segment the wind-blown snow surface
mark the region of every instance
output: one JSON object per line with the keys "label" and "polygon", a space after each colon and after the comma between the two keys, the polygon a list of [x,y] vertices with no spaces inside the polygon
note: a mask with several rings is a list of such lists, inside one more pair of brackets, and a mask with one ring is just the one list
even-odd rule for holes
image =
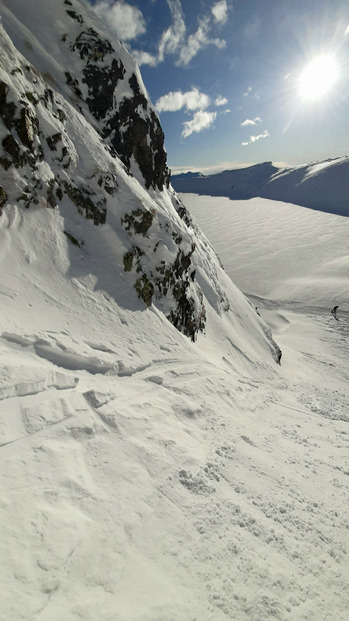
{"label": "wind-blown snow surface", "polygon": [[[327,313],[298,313],[272,305],[261,311],[272,325],[283,350],[282,366],[271,367],[245,346],[243,328],[234,327],[237,348],[222,319],[194,344],[176,330],[155,308],[117,304],[114,298],[96,285],[94,258],[85,251],[64,243],[59,233],[63,223],[56,211],[5,209],[2,224],[1,340],[1,492],[2,558],[2,619],[47,621],[76,620],[162,621],[279,619],[304,620],[346,619],[349,602],[347,586],[348,566],[348,381],[347,316],[337,322]],[[53,248],[52,254],[41,256],[40,238]],[[82,234],[88,239],[89,222],[81,220]],[[235,313],[243,315],[245,305],[236,303]]]}
{"label": "wind-blown snow surface", "polygon": [[344,157],[315,163],[288,168],[279,168],[274,166],[271,161],[236,170],[227,170],[217,174],[205,176],[198,176],[186,175],[172,178],[172,184],[177,192],[193,193],[216,196],[225,196],[235,200],[261,197],[295,204],[326,212],[345,216],[349,216],[349,157]]}
{"label": "wind-blown snow surface", "polygon": [[338,304],[342,310],[349,310],[349,218],[313,210],[287,203],[258,198],[242,201],[234,201],[224,198],[183,194],[182,199],[196,219],[218,253],[229,276],[245,293],[278,301],[296,302],[308,306],[320,306],[328,310]]}

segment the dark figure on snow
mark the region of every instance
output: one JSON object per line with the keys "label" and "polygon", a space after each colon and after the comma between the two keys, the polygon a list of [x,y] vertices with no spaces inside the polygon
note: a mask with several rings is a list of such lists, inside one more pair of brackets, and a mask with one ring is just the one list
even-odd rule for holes
{"label": "dark figure on snow", "polygon": [[337,310],[339,307],[337,304],[331,311],[331,313],[335,319],[339,319],[337,317]]}
{"label": "dark figure on snow", "polygon": [[281,362],[282,352],[280,349],[277,354],[278,360],[279,361],[277,361],[280,366],[281,366]]}

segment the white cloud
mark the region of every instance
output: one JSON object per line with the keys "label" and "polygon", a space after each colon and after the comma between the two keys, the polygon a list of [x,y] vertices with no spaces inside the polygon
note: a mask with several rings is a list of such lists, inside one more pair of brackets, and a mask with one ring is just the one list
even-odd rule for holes
{"label": "white cloud", "polygon": [[254,135],[256,136],[251,135],[250,138],[250,142],[253,143],[261,139],[263,139],[270,136],[268,130],[266,130],[262,133],[264,134]]}
{"label": "white cloud", "polygon": [[194,132],[198,133],[205,129],[208,129],[213,123],[215,119],[217,114],[216,112],[199,111],[194,114],[193,120],[183,123],[184,128],[182,132],[182,137],[185,138],[189,136]]}
{"label": "white cloud", "polygon": [[[137,54],[133,53],[140,64],[147,64],[154,66],[164,61],[165,57],[172,54],[176,57],[175,64],[178,66],[185,66],[205,47],[212,45],[222,50],[226,45],[226,40],[219,38],[212,38],[210,35],[213,25],[214,20],[223,23],[227,14],[228,9],[226,0],[219,0],[213,7],[210,14],[199,19],[196,31],[188,36],[182,6],[181,0],[166,0],[171,13],[171,25],[163,31],[159,41],[157,55],[148,54],[140,50]],[[99,5],[106,5],[110,7],[111,0],[100,0]],[[118,5],[121,4],[121,0],[119,0]],[[124,2],[121,6],[125,6]]]}
{"label": "white cloud", "polygon": [[222,106],[229,102],[228,101],[227,98],[220,96],[218,96],[215,101],[215,105],[218,106]]}
{"label": "white cloud", "polygon": [[228,8],[226,0],[218,0],[211,9],[211,11],[214,17],[215,21],[224,24],[227,22],[228,16]]}
{"label": "white cloud", "polygon": [[105,21],[108,25],[117,35],[121,40],[128,41],[136,38],[140,35],[146,32],[145,20],[141,11],[137,8],[121,0],[114,2],[110,0],[100,0],[95,4],[94,9],[98,16]]}
{"label": "white cloud", "polygon": [[182,65],[186,66],[197,54],[202,48],[208,45],[213,45],[221,49],[226,46],[225,40],[217,38],[213,39],[209,38],[210,23],[208,18],[205,18],[201,20],[200,19],[198,28],[196,32],[188,37],[187,43],[182,46],[179,52],[179,57],[176,63],[178,65]]}
{"label": "white cloud", "polygon": [[262,121],[260,117],[256,117],[256,118],[252,120],[253,119],[247,119],[241,123],[242,128],[243,127],[250,126],[252,125],[253,126],[257,125],[257,123],[261,123]]}
{"label": "white cloud", "polygon": [[132,54],[137,63],[139,67],[143,65],[148,65],[153,67],[157,65],[158,61],[157,57],[147,52],[143,51],[132,50]]}
{"label": "white cloud", "polygon": [[247,146],[252,143],[254,143],[259,140],[262,139],[269,137],[270,137],[268,130],[265,130],[262,134],[256,135],[251,135],[250,138],[249,142],[242,142],[242,146]]}
{"label": "white cloud", "polygon": [[208,107],[210,103],[210,97],[204,93],[202,93],[196,88],[194,88],[190,91],[183,92],[181,91],[172,91],[161,97],[156,101],[155,107],[158,112],[167,111],[177,111],[184,108],[188,111],[198,110],[202,110]]}
{"label": "white cloud", "polygon": [[344,34],[346,35],[344,36],[349,35],[349,24],[346,29]]}
{"label": "white cloud", "polygon": [[167,54],[175,54],[185,40],[186,30],[182,8],[180,0],[166,0],[170,9],[172,18],[172,25],[162,33],[158,50],[158,61],[162,62]]}

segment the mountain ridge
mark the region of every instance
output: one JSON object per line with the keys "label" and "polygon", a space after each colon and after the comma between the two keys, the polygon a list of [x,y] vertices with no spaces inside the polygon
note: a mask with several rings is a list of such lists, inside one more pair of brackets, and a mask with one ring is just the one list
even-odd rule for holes
{"label": "mountain ridge", "polygon": [[345,156],[309,164],[285,168],[277,167],[270,162],[266,162],[238,169],[226,170],[220,173],[200,177],[194,176],[172,176],[172,184],[176,191],[182,193],[193,193],[216,196],[225,196],[233,200],[243,200],[256,197],[266,198],[291,203],[321,211],[325,211],[338,215],[349,216],[349,158]]}

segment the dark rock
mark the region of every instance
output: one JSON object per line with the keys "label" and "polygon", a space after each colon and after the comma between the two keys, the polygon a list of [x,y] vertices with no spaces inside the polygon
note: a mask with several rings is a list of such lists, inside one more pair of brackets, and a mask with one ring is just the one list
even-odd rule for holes
{"label": "dark rock", "polygon": [[12,163],[9,159],[1,157],[0,158],[0,165],[6,170],[8,170],[12,164]]}
{"label": "dark rock", "polygon": [[16,123],[16,127],[18,135],[21,140],[23,144],[31,150],[33,147],[34,137],[38,132],[38,126],[39,126],[37,118],[31,112],[28,108],[24,107],[21,111],[20,118]]}
{"label": "dark rock", "polygon": [[134,254],[131,250],[130,252],[125,253],[124,258],[123,256],[124,270],[125,272],[129,272],[132,270]]}
{"label": "dark rock", "polygon": [[7,128],[10,129],[13,127],[16,110],[16,106],[13,102],[7,103],[7,95],[9,91],[9,85],[1,81],[0,82],[0,114]]}
{"label": "dark rock", "polygon": [[77,79],[73,78],[69,72],[65,72],[66,80],[67,84],[71,87],[76,95],[80,98],[82,98],[82,92],[79,87],[79,83]]}
{"label": "dark rock", "polygon": [[183,283],[176,283],[173,292],[175,298],[177,302],[177,308],[171,311],[168,318],[173,325],[180,331],[191,338],[192,342],[196,340],[197,333],[205,329],[206,315],[205,308],[203,304],[203,298],[201,293],[201,309],[199,313],[194,302],[194,300],[187,295],[187,285],[184,281]]}
{"label": "dark rock", "polygon": [[72,243],[80,248],[84,245],[83,242],[79,242],[74,236],[66,231],[64,231],[64,233]]}
{"label": "dark rock", "polygon": [[70,184],[64,180],[63,183],[64,189],[66,193],[75,206],[77,207],[78,211],[88,219],[93,219],[94,225],[104,224],[106,220],[106,215],[107,211],[105,205],[105,199],[94,203],[91,198],[91,194],[89,190],[85,189],[80,189],[77,187]]}
{"label": "dark rock", "polygon": [[6,202],[7,200],[7,195],[5,191],[1,185],[0,186],[0,210]]}
{"label": "dark rock", "polygon": [[39,99],[34,93],[30,92],[26,92],[26,96],[29,101],[34,105],[37,105],[39,103]]}
{"label": "dark rock", "polygon": [[130,214],[126,214],[121,220],[122,224],[126,223],[125,229],[128,231],[132,229],[134,230],[136,234],[142,234],[144,237],[152,224],[153,218],[153,214],[148,211],[144,211],[140,208],[139,208]]}
{"label": "dark rock", "polygon": [[145,254],[144,253],[138,246],[134,246],[132,250],[133,251],[126,252],[123,258],[124,267],[124,271],[128,272],[132,270],[133,266],[134,258],[136,261],[136,271],[138,272],[142,271],[142,269],[139,262],[139,257],[140,257]]}
{"label": "dark rock", "polygon": [[77,14],[76,11],[72,10],[66,9],[67,14],[73,19],[77,21],[81,24],[84,22],[83,18],[81,14]]}
{"label": "dark rock", "polygon": [[180,200],[181,199],[176,199],[174,205],[177,212],[179,216],[185,223],[188,227],[192,226],[192,219],[187,209],[184,205]]}
{"label": "dark rock", "polygon": [[66,117],[64,111],[61,109],[57,109],[57,115],[59,119],[61,122],[62,124],[66,119]]}
{"label": "dark rock", "polygon": [[58,142],[62,141],[62,136],[61,132],[59,132],[55,134],[46,138],[47,143],[49,147],[52,151],[56,150],[56,146]]}
{"label": "dark rock", "polygon": [[21,157],[21,153],[20,148],[18,143],[12,135],[13,134],[8,134],[2,141],[2,145],[5,151],[11,156],[14,163],[19,166],[20,164]]}
{"label": "dark rock", "polygon": [[84,77],[83,81],[89,86],[89,94],[86,101],[92,114],[99,120],[104,119],[113,106],[114,90],[119,80],[123,78],[125,71],[124,67],[121,61],[113,59],[110,67],[100,67],[88,64],[84,72]]}
{"label": "dark rock", "polygon": [[63,197],[63,193],[61,188],[58,186],[56,190],[56,195],[58,199],[59,200],[61,201]]}
{"label": "dark rock", "polygon": [[167,158],[164,146],[164,135],[158,118],[152,109],[147,115],[140,115],[138,111],[141,107],[146,112],[148,108],[148,102],[140,90],[136,77],[134,73],[128,81],[135,95],[131,98],[125,98],[120,105],[118,114],[111,118],[108,125],[110,131],[116,126],[127,128],[123,132],[115,131],[112,138],[111,143],[125,164],[129,168],[132,155],[137,162],[144,178],[147,189],[151,187],[158,187],[160,190],[169,185],[170,174],[167,165]]}
{"label": "dark rock", "polygon": [[143,300],[148,307],[152,306],[151,305],[154,292],[154,286],[146,275],[147,274],[143,274],[140,278],[138,278],[135,284],[135,288],[139,297]]}
{"label": "dark rock", "polygon": [[54,192],[55,185],[56,183],[54,179],[52,180],[51,180],[48,186],[47,195],[47,203],[53,208],[55,208],[57,204],[57,203]]}
{"label": "dark rock", "polygon": [[89,63],[104,60],[105,55],[116,52],[108,40],[103,40],[94,29],[90,28],[87,31],[80,33],[72,47],[74,52],[78,48],[81,60],[87,59]]}
{"label": "dark rock", "polygon": [[91,28],[78,36],[72,48],[79,51],[80,58],[86,61],[86,65],[83,70],[83,82],[87,84],[89,93],[86,101],[92,114],[99,120],[104,119],[109,111],[113,108],[114,91],[119,81],[124,78],[125,70],[123,63],[115,58],[112,58],[110,63],[101,65],[100,61],[103,61],[105,56],[115,52],[109,41],[101,39],[96,31]]}
{"label": "dark rock", "polygon": [[[195,244],[192,244],[191,249],[188,253],[183,252],[181,245],[183,240],[181,235],[177,233],[172,233],[173,241],[179,246],[175,260],[169,264],[161,260],[154,273],[148,271],[148,261],[141,261],[145,253],[137,246],[133,246],[132,250],[126,253],[123,259],[125,272],[135,272],[141,274],[134,285],[138,295],[149,307],[152,303],[154,295],[160,299],[172,293],[175,304],[167,318],[176,328],[194,341],[199,331],[203,331],[205,327],[206,315],[203,303],[203,295],[196,284],[199,305],[192,297],[190,291],[190,280],[194,283],[196,271],[192,269],[192,256],[195,250]],[[149,212],[145,212],[140,208],[126,215],[122,220],[125,229],[133,234],[144,236],[152,223],[153,215]],[[148,219],[144,217],[147,213],[152,217]],[[156,252],[158,244],[152,250]]]}
{"label": "dark rock", "polygon": [[[129,83],[133,93],[133,97],[125,97],[115,109],[115,89],[119,81],[123,79],[125,74],[125,68],[120,59],[115,58],[115,51],[109,41],[101,38],[94,29],[90,28],[77,37],[71,49],[78,52],[81,59],[85,61],[82,82],[88,86],[88,94],[86,101],[90,111],[97,120],[105,122],[101,132],[102,137],[111,147],[112,153],[120,157],[129,172],[133,155],[145,180],[145,186],[162,189],[169,184],[170,174],[167,165],[167,156],[164,147],[164,136],[158,117],[151,108],[147,99],[141,91],[136,75],[132,74]],[[67,83],[71,86],[78,97],[82,100],[82,90],[77,78],[66,72]],[[106,62],[107,55],[111,56],[110,61]]]}

